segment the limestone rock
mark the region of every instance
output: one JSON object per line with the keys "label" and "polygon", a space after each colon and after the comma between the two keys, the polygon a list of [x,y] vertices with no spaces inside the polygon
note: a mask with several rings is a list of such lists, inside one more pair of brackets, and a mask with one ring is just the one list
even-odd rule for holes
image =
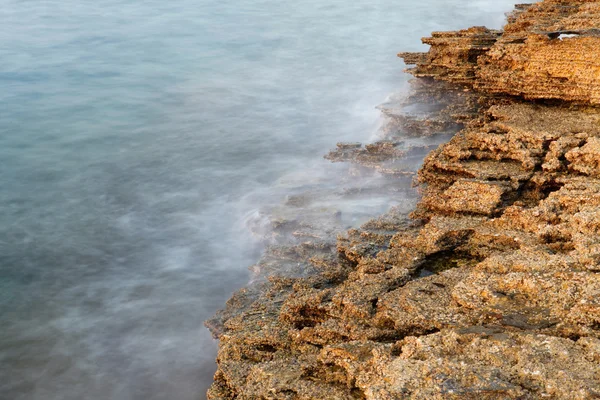
{"label": "limestone rock", "polygon": [[[415,176],[422,195],[411,215],[396,210],[332,240],[327,238],[272,248],[263,263],[268,279],[233,296],[224,312],[208,324],[221,341],[215,382],[209,392],[210,399],[566,399],[600,398],[600,116],[600,0],[546,0],[535,4],[517,6],[503,32],[478,27],[458,32],[436,33],[424,41],[432,46],[429,53],[401,54],[417,78],[411,98],[421,111],[413,112],[408,104],[383,107],[392,122],[383,141],[370,145],[342,144],[328,156],[334,161],[346,161],[402,179],[403,163],[420,140],[421,150],[431,145],[418,136],[437,137],[460,129],[449,141],[432,150]],[[401,141],[399,131],[410,131]]]}

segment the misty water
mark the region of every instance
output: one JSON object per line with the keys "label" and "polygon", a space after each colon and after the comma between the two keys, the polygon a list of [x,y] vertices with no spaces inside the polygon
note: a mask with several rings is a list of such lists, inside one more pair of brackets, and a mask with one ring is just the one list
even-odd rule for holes
{"label": "misty water", "polygon": [[[0,11],[0,364],[0,400],[161,399],[203,399],[215,369],[216,344],[202,324],[250,277],[247,268],[261,255],[261,244],[247,226],[266,205],[280,203],[288,192],[320,176],[341,173],[342,167],[330,164],[321,157],[339,141],[370,141],[375,135],[380,118],[375,106],[405,87],[404,64],[394,56],[396,52],[425,50],[419,39],[433,31],[485,25],[499,29],[514,0],[438,1],[332,0],[289,2],[270,0],[193,1],[55,0],[5,0]],[[372,216],[387,210],[389,203],[354,204]]]}

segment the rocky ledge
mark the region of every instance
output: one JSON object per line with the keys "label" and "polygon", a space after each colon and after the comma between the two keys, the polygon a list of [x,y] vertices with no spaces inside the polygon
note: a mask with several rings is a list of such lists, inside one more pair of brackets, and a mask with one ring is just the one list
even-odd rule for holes
{"label": "rocky ledge", "polygon": [[[456,132],[448,142],[433,149],[414,178],[421,191],[420,201],[410,216],[393,211],[339,237],[336,243],[316,239],[287,246],[276,256],[304,269],[302,273],[270,275],[262,284],[238,292],[223,311],[207,324],[220,340],[217,371],[209,399],[600,399],[600,108],[600,0],[546,0],[537,4],[517,5],[503,32],[477,27],[457,32],[436,33],[423,41],[432,47],[428,53],[399,54],[414,67],[408,71],[417,77],[411,97],[420,112],[403,114],[383,107],[390,120],[389,136],[368,147],[343,143],[327,157],[335,161],[348,161],[401,180],[416,173],[403,164],[413,151],[433,145],[421,138]],[[408,132],[401,141],[395,132]]]}

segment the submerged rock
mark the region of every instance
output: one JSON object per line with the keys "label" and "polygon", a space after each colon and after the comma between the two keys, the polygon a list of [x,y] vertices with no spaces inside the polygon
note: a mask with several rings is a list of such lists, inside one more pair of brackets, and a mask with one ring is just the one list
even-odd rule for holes
{"label": "submerged rock", "polygon": [[[348,161],[395,176],[415,172],[403,168],[402,161],[416,148],[426,149],[430,144],[409,142],[420,135],[442,136],[462,128],[451,140],[430,152],[415,178],[423,195],[410,216],[397,209],[333,240],[321,238],[271,250],[264,260],[267,280],[238,292],[209,327],[220,340],[217,375],[208,397],[212,399],[539,399],[588,399],[600,397],[600,107],[600,1],[546,0],[535,5],[518,5],[503,33],[479,27],[457,32],[436,33],[424,42],[431,45],[430,53],[402,54],[417,79],[411,99],[417,104],[429,104],[417,113],[388,108],[384,112],[393,120],[382,141],[364,148],[358,144],[342,144],[327,157],[335,161]],[[293,265],[294,274],[281,265]]]}

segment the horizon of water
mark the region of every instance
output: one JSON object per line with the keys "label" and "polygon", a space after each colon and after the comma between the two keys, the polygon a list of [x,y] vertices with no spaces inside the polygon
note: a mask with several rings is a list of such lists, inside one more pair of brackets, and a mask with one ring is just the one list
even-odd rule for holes
{"label": "horizon of water", "polygon": [[[465,28],[477,24],[499,29],[514,1],[502,0],[453,1],[425,0],[418,2],[311,0],[293,3],[266,0],[219,2],[185,0],[132,2],[120,0],[80,1],[41,1],[7,0],[1,10],[0,78],[0,181],[0,399],[14,400],[129,399],[202,399],[213,377],[216,344],[202,325],[235,290],[248,282],[247,267],[260,257],[261,247],[244,224],[266,205],[280,203],[288,190],[341,170],[321,158],[338,141],[368,141],[374,137],[380,119],[376,106],[389,95],[402,90],[408,78],[395,52],[426,50],[419,39],[433,31]],[[386,204],[377,204],[367,210],[373,216],[388,209]]]}

